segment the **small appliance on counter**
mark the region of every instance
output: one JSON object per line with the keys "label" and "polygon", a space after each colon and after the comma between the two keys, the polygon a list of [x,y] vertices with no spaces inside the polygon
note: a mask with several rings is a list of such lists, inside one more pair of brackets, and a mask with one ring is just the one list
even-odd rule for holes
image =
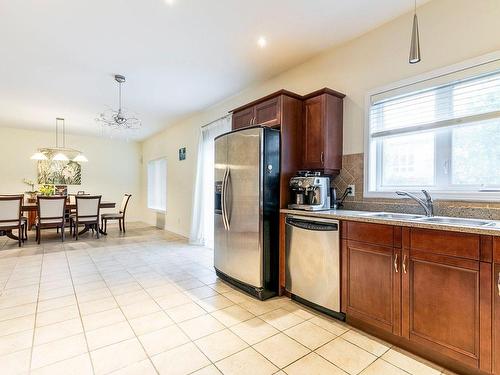
{"label": "small appliance on counter", "polygon": [[309,211],[331,210],[330,183],[330,178],[326,176],[323,176],[318,172],[301,171],[295,176],[290,179],[290,184],[292,203],[288,205],[288,209],[293,209]]}

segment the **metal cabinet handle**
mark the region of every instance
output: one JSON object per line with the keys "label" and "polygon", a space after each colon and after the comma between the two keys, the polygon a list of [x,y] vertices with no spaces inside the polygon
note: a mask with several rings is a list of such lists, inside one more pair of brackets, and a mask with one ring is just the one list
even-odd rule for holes
{"label": "metal cabinet handle", "polygon": [[498,275],[497,286],[498,290],[498,294],[500,297],[500,271]]}
{"label": "metal cabinet handle", "polygon": [[398,260],[398,254],[395,255],[394,264],[394,268],[396,273],[399,273]]}
{"label": "metal cabinet handle", "polygon": [[321,160],[321,164],[324,164],[324,152],[321,152],[320,158]]}
{"label": "metal cabinet handle", "polygon": [[406,266],[407,259],[407,255],[404,255],[402,266],[403,267],[403,271],[406,275],[407,271],[407,264]]}

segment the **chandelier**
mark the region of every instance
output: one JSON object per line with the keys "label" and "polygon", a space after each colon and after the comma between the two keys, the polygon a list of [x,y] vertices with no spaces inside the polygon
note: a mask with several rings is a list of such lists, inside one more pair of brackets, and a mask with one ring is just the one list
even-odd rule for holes
{"label": "chandelier", "polygon": [[104,126],[102,127],[107,126],[113,129],[123,129],[128,130],[139,129],[142,124],[140,120],[132,114],[126,113],[122,106],[122,84],[126,81],[125,76],[121,75],[115,75],[114,78],[119,86],[119,105],[118,110],[109,109],[100,114],[96,121]]}
{"label": "chandelier", "polygon": [[35,160],[65,161],[82,162],[87,162],[88,160],[81,151],[71,148],[66,147],[65,130],[65,118],[56,118],[56,130],[55,135],[56,139],[56,143],[55,147],[47,147],[38,149],[38,151],[33,154],[30,159]]}

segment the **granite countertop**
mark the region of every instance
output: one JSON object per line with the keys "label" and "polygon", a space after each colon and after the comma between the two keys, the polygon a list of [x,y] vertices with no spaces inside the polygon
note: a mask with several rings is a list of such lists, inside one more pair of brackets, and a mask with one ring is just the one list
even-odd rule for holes
{"label": "granite countertop", "polygon": [[[470,226],[444,223],[427,222],[417,219],[397,218],[385,218],[370,216],[372,214],[377,214],[377,212],[346,210],[307,211],[288,209],[281,209],[279,212],[304,216],[335,219],[373,223],[395,225],[409,227],[433,229],[485,235],[500,236],[500,221],[484,220],[496,224],[493,226]],[[476,219],[469,219],[472,221],[478,220]]]}

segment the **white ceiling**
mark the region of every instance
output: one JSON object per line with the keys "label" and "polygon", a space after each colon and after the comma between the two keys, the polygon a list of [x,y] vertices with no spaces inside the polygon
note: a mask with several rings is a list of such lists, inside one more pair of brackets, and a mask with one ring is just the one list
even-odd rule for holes
{"label": "white ceiling", "polygon": [[[117,105],[117,87],[112,76],[117,73],[126,75],[127,81],[124,87],[124,107],[138,114],[143,121],[143,129],[133,135],[134,139],[143,139],[185,116],[205,108],[241,90],[253,82],[271,77],[336,44],[344,42],[412,9],[412,1],[398,0],[122,0],[0,0],[0,126],[53,130],[56,116],[66,117],[68,132],[80,134],[101,134],[101,127],[94,122],[98,114],[107,107]],[[268,46],[260,50],[256,42],[261,34],[267,36]]]}

